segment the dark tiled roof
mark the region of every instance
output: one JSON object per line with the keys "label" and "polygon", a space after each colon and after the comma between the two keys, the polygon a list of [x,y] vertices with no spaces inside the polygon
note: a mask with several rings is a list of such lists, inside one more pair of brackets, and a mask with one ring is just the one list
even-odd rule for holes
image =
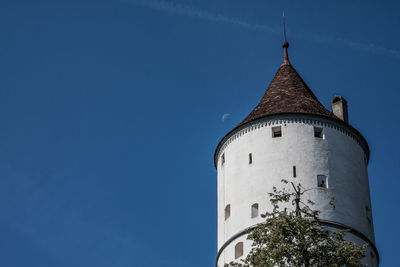
{"label": "dark tiled roof", "polygon": [[259,103],[254,109],[242,122],[229,132],[220,140],[214,154],[214,160],[215,168],[217,165],[217,160],[218,152],[222,145],[230,136],[234,132],[239,129],[247,123],[272,115],[289,114],[306,114],[326,117],[332,119],[348,128],[352,132],[359,137],[360,143],[365,151],[368,162],[370,152],[368,144],[363,136],[357,130],[347,123],[337,117],[323,106],[296,71],[290,63],[287,56],[287,51],[285,48],[285,58],[284,63],[279,69],[269,86],[266,92]]}
{"label": "dark tiled roof", "polygon": [[336,119],[338,119],[333,113],[327,110],[318,100],[290,63],[281,66],[270,84],[266,92],[259,103],[255,108],[238,126],[240,126],[248,122],[270,115],[289,113],[299,113],[324,116]]}

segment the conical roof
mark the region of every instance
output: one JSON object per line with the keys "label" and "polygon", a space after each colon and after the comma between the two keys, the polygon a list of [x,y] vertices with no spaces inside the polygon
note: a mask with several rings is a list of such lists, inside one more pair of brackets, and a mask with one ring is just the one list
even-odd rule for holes
{"label": "conical roof", "polygon": [[328,110],[321,104],[313,93],[291,64],[289,60],[287,48],[290,46],[285,37],[285,42],[283,43],[284,53],[284,59],[283,63],[275,75],[275,76],[269,85],[266,92],[259,103],[243,121],[224,136],[220,142],[219,142],[214,154],[214,163],[217,167],[217,160],[218,152],[224,142],[238,129],[250,122],[269,116],[283,114],[304,114],[321,116],[333,119],[338,123],[342,124],[358,137],[359,143],[365,150],[368,162],[370,150],[364,137],[354,128],[346,122],[335,116],[332,112]]}
{"label": "conical roof", "polygon": [[279,69],[268,87],[266,92],[257,106],[253,110],[239,125],[239,126],[251,121],[267,116],[272,115],[290,113],[298,113],[324,116],[336,119],[338,119],[333,113],[329,111],[321,104],[313,93],[294,68],[289,62],[285,62]]}

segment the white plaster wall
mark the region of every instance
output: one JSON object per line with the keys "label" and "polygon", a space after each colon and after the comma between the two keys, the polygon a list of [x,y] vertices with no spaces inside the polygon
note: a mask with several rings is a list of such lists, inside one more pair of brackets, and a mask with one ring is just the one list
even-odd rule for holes
{"label": "white plaster wall", "polygon": [[[360,144],[348,132],[332,127],[339,124],[324,118],[301,115],[288,115],[267,119],[249,125],[225,141],[217,152],[219,156],[217,164],[218,178],[218,249],[235,234],[253,225],[263,221],[262,217],[251,218],[251,205],[258,202],[261,213],[272,209],[267,193],[272,191],[273,186],[282,187],[281,178],[301,184],[306,188],[313,188],[306,197],[312,200],[317,204],[313,207],[321,211],[321,218],[343,224],[356,229],[374,242],[373,224],[367,220],[365,206],[370,206],[369,185],[367,171],[366,155]],[[317,188],[317,177],[320,173],[328,177],[328,189]],[[234,249],[228,246],[220,258],[227,262],[233,260]],[[272,128],[276,126],[282,126],[282,137],[272,138]],[[314,138],[314,126],[323,128],[323,138]],[[231,204],[231,214],[229,219],[225,221],[224,216],[224,209],[227,204]],[[329,204],[329,197],[332,193],[336,198],[336,209],[332,210]],[[249,164],[248,153],[252,153],[253,163]],[[297,177],[293,179],[293,166],[296,166]],[[225,154],[225,164],[221,162],[221,154]],[[233,247],[238,241],[234,241]]]}

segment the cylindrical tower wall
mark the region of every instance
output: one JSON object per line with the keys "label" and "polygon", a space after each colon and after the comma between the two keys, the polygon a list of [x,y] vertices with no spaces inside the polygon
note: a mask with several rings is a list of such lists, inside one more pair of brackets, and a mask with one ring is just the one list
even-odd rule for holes
{"label": "cylindrical tower wall", "polygon": [[[243,235],[232,241],[238,234],[264,220],[259,214],[272,210],[268,195],[273,186],[282,187],[281,179],[286,179],[300,184],[306,188],[313,188],[305,197],[315,202],[314,208],[321,211],[321,219],[349,227],[360,233],[370,242],[374,242],[368,177],[367,172],[367,150],[357,133],[344,124],[331,119],[317,116],[295,114],[287,115],[271,116],[245,125],[229,134],[220,144],[216,152],[218,179],[218,231],[219,267],[235,259],[235,244],[244,240],[244,257],[250,248],[250,244]],[[335,195],[335,211],[329,204],[330,195]],[[318,176],[325,181],[327,188],[318,187]],[[254,216],[255,210],[251,208],[255,203],[258,207],[258,216]],[[273,137],[273,131],[280,131],[282,136]],[[322,130],[321,137],[315,137],[315,131]]]}

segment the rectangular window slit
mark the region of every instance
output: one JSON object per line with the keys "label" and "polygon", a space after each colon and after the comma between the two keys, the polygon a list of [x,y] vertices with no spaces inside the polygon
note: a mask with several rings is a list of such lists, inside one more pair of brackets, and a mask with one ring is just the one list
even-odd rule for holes
{"label": "rectangular window slit", "polygon": [[296,177],[296,166],[293,166],[293,177]]}
{"label": "rectangular window slit", "polygon": [[322,131],[323,133],[323,129],[318,127],[314,127],[314,137],[318,138],[322,138],[323,136]]}
{"label": "rectangular window slit", "polygon": [[258,216],[259,211],[259,207],[258,203],[256,203],[252,205],[251,208],[251,218],[254,218]]}
{"label": "rectangular window slit", "polygon": [[327,179],[328,178],[324,175],[318,175],[317,178],[317,186],[320,188],[328,188]]}
{"label": "rectangular window slit", "polygon": [[235,247],[235,259],[237,259],[241,257],[242,255],[243,257],[243,242],[240,242],[236,244]]}
{"label": "rectangular window slit", "polygon": [[249,153],[249,164],[252,164],[252,153]]}
{"label": "rectangular window slit", "polygon": [[229,205],[228,203],[228,205],[226,205],[225,210],[225,220],[226,220],[230,217],[231,213],[230,203]]}
{"label": "rectangular window slit", "polygon": [[366,216],[369,223],[372,223],[372,214],[371,210],[367,204],[365,207],[366,212]]}
{"label": "rectangular window slit", "polygon": [[278,127],[272,127],[272,137],[274,138],[283,136],[282,135],[281,126],[276,126]]}

